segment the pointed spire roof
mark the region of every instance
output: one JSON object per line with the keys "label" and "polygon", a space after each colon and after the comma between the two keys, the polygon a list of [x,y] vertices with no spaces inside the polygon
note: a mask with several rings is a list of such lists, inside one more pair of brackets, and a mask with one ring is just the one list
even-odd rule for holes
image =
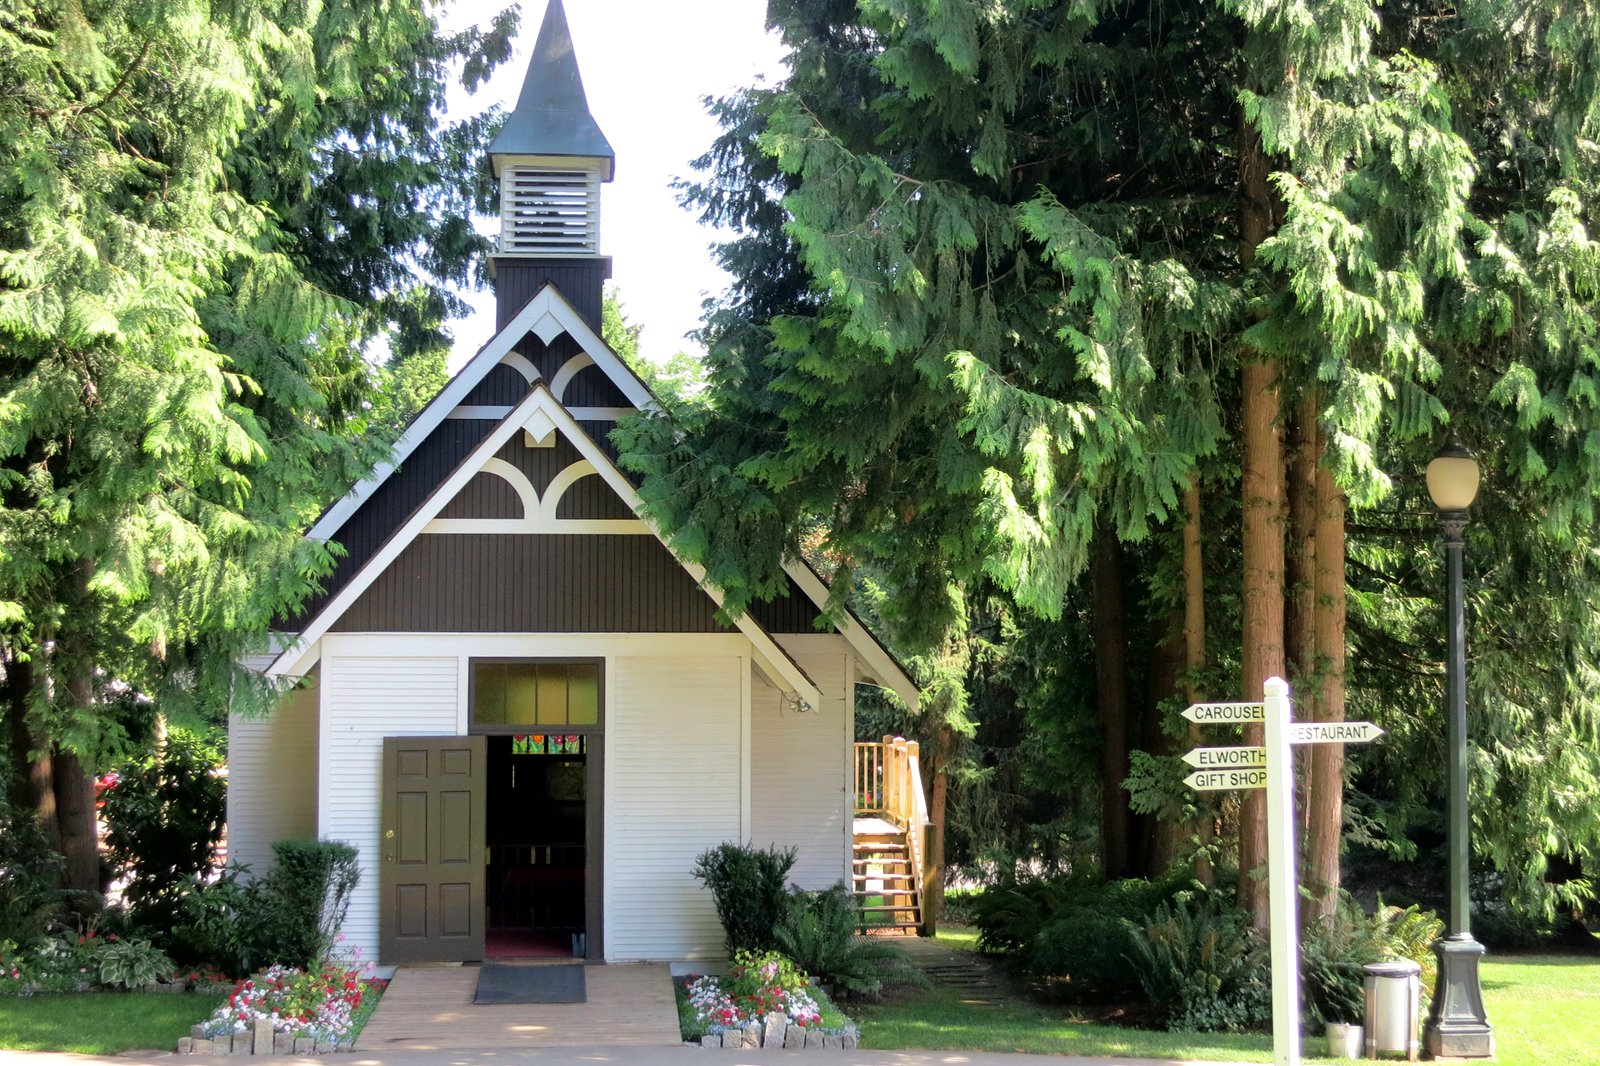
{"label": "pointed spire roof", "polygon": [[567,156],[603,159],[602,178],[611,181],[615,154],[589,111],[564,10],[561,0],[549,0],[518,103],[488,150],[497,175],[501,156],[516,155]]}

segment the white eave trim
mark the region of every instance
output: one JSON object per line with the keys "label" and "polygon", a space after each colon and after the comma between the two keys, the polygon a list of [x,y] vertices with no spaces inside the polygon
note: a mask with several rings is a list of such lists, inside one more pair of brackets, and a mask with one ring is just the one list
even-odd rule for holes
{"label": "white eave trim", "polygon": [[[848,608],[844,608],[839,617],[830,619],[854,650],[865,674],[878,684],[895,692],[910,711],[917,712],[919,705],[919,689],[902,667]],[[804,561],[787,561],[782,565],[800,591],[807,595],[820,610],[825,610],[829,594],[828,586]]]}
{"label": "white eave trim", "polygon": [[511,349],[527,334],[536,333],[547,345],[562,334],[571,335],[586,355],[598,365],[638,410],[656,410],[658,405],[643,382],[609,348],[553,284],[547,282],[489,342],[485,344],[413,420],[395,444],[388,459],[376,465],[372,472],[326,511],[306,535],[321,542],[332,538],[357,510],[446,418],[463,406],[464,399],[502,361],[512,362],[526,376],[532,365]]}
{"label": "white eave trim", "polygon": [[[670,553],[672,547],[656,525],[642,514],[642,502],[631,484],[543,384],[536,384],[532,393],[469,454],[301,632],[265,672],[270,679],[293,679],[303,675],[318,660],[319,642],[329,629],[437,516],[508,440],[539,414],[549,418],[617,494],[640,516]],[[821,706],[821,693],[802,667],[748,614],[738,615],[734,626],[750,641],[757,666],[771,677],[782,680],[796,700],[814,709]],[[677,557],[680,564],[720,608],[725,600],[720,590],[704,582],[704,569]]]}

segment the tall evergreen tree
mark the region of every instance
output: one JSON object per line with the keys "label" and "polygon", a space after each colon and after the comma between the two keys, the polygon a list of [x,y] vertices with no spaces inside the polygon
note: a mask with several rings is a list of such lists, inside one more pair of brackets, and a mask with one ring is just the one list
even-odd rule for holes
{"label": "tall evergreen tree", "polygon": [[[382,332],[403,352],[436,343],[444,281],[465,279],[479,245],[461,208],[473,195],[471,149],[484,137],[483,119],[443,129],[437,112],[448,67],[464,60],[469,83],[508,54],[509,15],[488,32],[443,37],[423,4],[83,4],[27,0],[0,13],[0,643],[4,649],[13,797],[48,814],[66,849],[75,887],[98,888],[87,765],[113,737],[93,706],[96,677],[118,677],[172,704],[201,701],[216,713],[244,695],[248,680],[237,665],[246,641],[308,594],[332,560],[299,535],[314,514],[367,466],[382,438],[363,437],[373,381],[361,351]],[[418,260],[431,280],[410,280]]]}
{"label": "tall evergreen tree", "polygon": [[[725,129],[690,200],[744,233],[723,252],[737,282],[708,323],[713,369],[710,404],[695,418],[629,430],[646,498],[733,599],[772,592],[778,560],[818,518],[840,558],[873,562],[903,633],[931,637],[954,615],[950,578],[983,570],[1045,617],[1079,598],[1097,529],[1133,545],[1199,511],[1227,513],[1202,475],[1211,456],[1241,473],[1236,556],[1229,576],[1243,606],[1239,631],[1209,634],[1238,648],[1233,691],[1257,695],[1265,674],[1289,672],[1289,627],[1302,712],[1337,718],[1348,703],[1397,728],[1393,756],[1420,761],[1437,706],[1438,672],[1424,668],[1411,703],[1372,688],[1363,638],[1346,663],[1346,506],[1357,524],[1417,498],[1393,493],[1396,478],[1426,463],[1429,436],[1446,420],[1494,440],[1479,536],[1532,533],[1547,554],[1483,609],[1551,592],[1554,569],[1594,591],[1588,548],[1600,475],[1593,392],[1595,132],[1599,75],[1592,4],[1537,10],[1499,0],[1451,4],[1231,0],[1205,5],[1088,5],[1041,0],[771,0],[768,17],[790,46],[790,79],[718,105]],[[1596,662],[1586,623],[1551,624],[1552,660],[1479,657],[1473,676],[1482,780],[1530,780],[1502,723],[1521,718],[1577,739],[1600,722],[1600,705],[1576,693]],[[1517,829],[1477,822],[1503,870],[1535,871],[1550,843],[1592,860],[1598,842],[1591,757],[1569,742],[1562,780],[1588,798],[1590,813],[1549,836],[1558,818],[1545,799],[1522,797]],[[1336,893],[1345,767],[1321,758],[1312,763],[1311,870],[1323,906]],[[1427,656],[1424,612],[1357,598],[1357,617],[1374,631],[1404,632],[1418,660]],[[1405,548],[1375,536],[1347,550],[1358,569],[1386,551],[1426,569],[1429,544],[1414,520]],[[1244,808],[1241,893],[1266,917],[1251,869],[1259,859],[1259,813]],[[1307,592],[1286,618],[1286,560]],[[714,539],[708,533],[736,523],[742,537]],[[1423,788],[1442,760],[1411,776]],[[1286,537],[1316,549],[1285,552]]]}

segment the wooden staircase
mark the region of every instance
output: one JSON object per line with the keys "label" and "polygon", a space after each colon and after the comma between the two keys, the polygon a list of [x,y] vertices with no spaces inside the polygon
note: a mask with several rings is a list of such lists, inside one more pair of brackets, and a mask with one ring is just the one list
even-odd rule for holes
{"label": "wooden staircase", "polygon": [[861,904],[864,931],[916,935],[928,919],[924,907],[924,887],[930,874],[926,836],[929,825],[918,763],[918,743],[887,735],[881,743],[856,743],[855,794],[852,852],[852,891]]}

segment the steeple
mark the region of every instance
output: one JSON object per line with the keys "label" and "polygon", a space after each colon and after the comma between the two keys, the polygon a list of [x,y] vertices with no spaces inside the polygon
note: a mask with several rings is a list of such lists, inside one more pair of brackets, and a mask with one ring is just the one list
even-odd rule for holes
{"label": "steeple", "polygon": [[592,160],[600,164],[602,181],[611,181],[615,154],[590,112],[561,0],[549,1],[517,105],[489,149],[496,175],[500,174],[506,156],[570,157],[574,160]]}
{"label": "steeple", "polygon": [[561,0],[549,0],[518,101],[488,151],[501,191],[501,229],[498,252],[493,261],[501,326],[547,282],[554,282],[566,298],[599,329],[602,282],[610,276],[610,261],[599,252],[600,184],[613,179],[614,152],[590,113]]}

